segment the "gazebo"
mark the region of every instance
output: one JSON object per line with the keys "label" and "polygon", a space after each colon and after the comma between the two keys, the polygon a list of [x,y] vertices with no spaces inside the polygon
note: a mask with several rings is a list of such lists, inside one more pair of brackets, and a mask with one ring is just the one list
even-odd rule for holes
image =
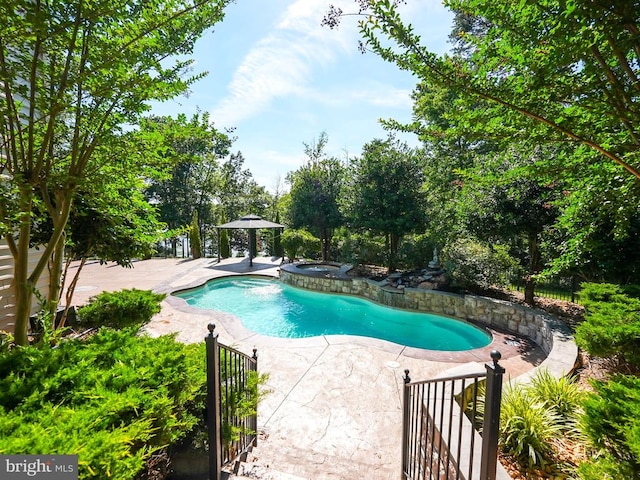
{"label": "gazebo", "polygon": [[[220,229],[247,229],[249,232],[249,266],[253,266],[252,260],[255,256],[256,252],[253,251],[255,242],[256,229],[262,229],[283,228],[286,226],[265,220],[258,216],[249,214],[238,219],[221,225],[217,225],[216,227],[218,239],[218,245],[220,245]],[[220,249],[218,246],[218,262],[220,262]]]}

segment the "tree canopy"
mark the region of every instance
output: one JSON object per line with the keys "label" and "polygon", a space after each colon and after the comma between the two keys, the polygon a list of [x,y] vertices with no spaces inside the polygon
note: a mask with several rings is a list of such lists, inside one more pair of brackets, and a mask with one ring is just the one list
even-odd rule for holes
{"label": "tree canopy", "polygon": [[305,153],[308,158],[306,163],[297,170],[288,174],[288,180],[292,186],[289,196],[289,219],[293,228],[307,228],[321,240],[322,260],[328,260],[332,237],[334,229],[342,225],[343,217],[339,207],[339,199],[344,180],[345,168],[337,158],[327,157],[324,150],[329,138],[323,131],[317,143],[305,144]]}
{"label": "tree canopy", "polygon": [[425,214],[426,210],[426,196],[422,187],[425,181],[424,168],[424,151],[413,149],[393,138],[385,140],[374,140],[363,147],[362,156],[352,161],[349,178],[349,188],[345,200],[348,219],[355,228],[369,229],[385,236],[387,243],[389,272],[396,269],[396,258],[400,239],[407,233],[422,231],[428,224]]}
{"label": "tree canopy", "polygon": [[[16,304],[15,340],[20,344],[27,343],[27,326],[36,282],[48,264],[55,250],[61,248],[61,240],[78,186],[92,181],[103,166],[103,162],[127,162],[131,159],[94,154],[99,150],[112,151],[119,142],[124,129],[136,124],[152,100],[165,100],[185,92],[202,74],[189,74],[192,60],[179,59],[191,53],[195,42],[206,30],[223,18],[223,10],[230,0],[200,1],[169,0],[162,2],[135,0],[127,2],[72,0],[35,1],[9,0],[0,5],[1,30],[0,41],[0,168],[7,176],[3,180],[4,194],[0,200],[1,230],[14,258],[14,280]],[[34,269],[28,272],[27,258],[33,219],[39,213],[43,213],[52,219],[52,232]]]}
{"label": "tree canopy", "polygon": [[[614,0],[610,2],[579,2],[554,0],[546,2],[521,2],[516,5],[509,0],[446,0],[445,5],[465,20],[457,23],[460,29],[453,35],[464,55],[438,55],[429,50],[415,30],[398,12],[398,1],[384,0],[357,1],[362,17],[360,28],[367,48],[403,69],[411,71],[420,81],[450,88],[461,94],[457,102],[458,129],[485,137],[536,138],[545,141],[563,141],[587,146],[599,155],[582,155],[580,162],[612,161],[640,179],[640,143],[639,72],[640,66],[639,3],[635,0]],[[343,11],[333,6],[323,23],[333,27],[339,23]],[[405,128],[419,132],[425,126],[418,120]],[[479,102],[483,108],[463,108]]]}

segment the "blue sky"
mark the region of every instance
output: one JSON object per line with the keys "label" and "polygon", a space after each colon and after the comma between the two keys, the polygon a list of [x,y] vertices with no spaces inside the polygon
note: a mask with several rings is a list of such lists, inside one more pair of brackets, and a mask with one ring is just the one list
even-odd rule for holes
{"label": "blue sky", "polygon": [[[352,0],[238,0],[227,8],[225,20],[198,41],[194,54],[196,72],[208,71],[209,75],[192,86],[191,95],[153,106],[153,113],[161,115],[193,114],[198,110],[209,111],[217,129],[235,126],[233,152],[241,151],[245,159],[245,168],[249,169],[258,183],[273,192],[279,181],[283,189],[285,175],[305,163],[304,143],[313,143],[324,130],[328,136],[327,154],[340,158],[359,155],[364,144],[376,138],[386,138],[386,133],[377,120],[381,118],[393,118],[401,121],[410,119],[412,106],[409,95],[416,82],[412,75],[370,53],[362,55],[357,48],[359,37],[355,18],[346,18],[337,31],[319,25],[330,3],[341,6],[345,12],[354,12],[357,6]],[[437,0],[410,0],[402,8],[403,18],[409,19],[430,49],[440,53],[447,49],[452,16]],[[412,137],[405,137],[409,143],[417,143]]]}

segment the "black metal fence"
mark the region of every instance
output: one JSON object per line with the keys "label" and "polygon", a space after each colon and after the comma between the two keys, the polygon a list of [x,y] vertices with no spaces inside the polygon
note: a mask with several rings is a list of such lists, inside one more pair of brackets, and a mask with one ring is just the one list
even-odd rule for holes
{"label": "black metal fence", "polygon": [[[494,363],[486,365],[486,372],[417,382],[410,382],[409,370],[405,370],[403,401],[402,480],[442,479],[471,480],[494,480],[496,476],[498,435],[503,369],[498,363],[500,353],[495,351],[490,354]],[[484,402],[478,401],[481,388],[487,390]],[[482,427],[482,436],[477,432],[478,427]]]}
{"label": "black metal fence", "polygon": [[[254,348],[252,357],[218,342],[218,334],[214,333],[215,325],[208,324],[209,334],[206,338],[207,376],[207,422],[209,446],[209,480],[220,480],[223,466],[237,459],[257,444],[257,415],[253,407],[257,401],[257,352]],[[249,412],[244,411],[248,405]]]}
{"label": "black metal fence", "polygon": [[[555,299],[575,303],[579,303],[579,295],[580,283],[575,276],[571,277],[560,277],[551,279],[537,280],[534,285],[534,295],[540,297]],[[510,289],[524,292],[524,282],[521,278],[517,278],[511,281]]]}

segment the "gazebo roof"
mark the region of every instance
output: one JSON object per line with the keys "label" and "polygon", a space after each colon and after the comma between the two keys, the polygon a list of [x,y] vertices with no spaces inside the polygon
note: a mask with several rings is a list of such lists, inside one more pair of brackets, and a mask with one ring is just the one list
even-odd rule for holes
{"label": "gazebo roof", "polygon": [[249,229],[272,228],[283,228],[286,226],[265,220],[258,216],[249,214],[240,218],[240,219],[229,222],[221,225],[217,225],[216,228],[223,229]]}

